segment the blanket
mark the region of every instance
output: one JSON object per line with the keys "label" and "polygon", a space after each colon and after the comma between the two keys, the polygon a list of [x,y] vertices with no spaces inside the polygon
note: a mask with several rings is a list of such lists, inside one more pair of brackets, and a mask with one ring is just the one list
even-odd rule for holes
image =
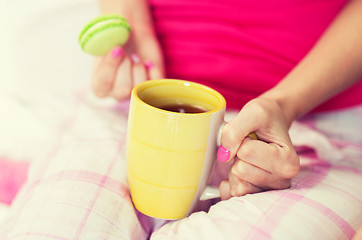
{"label": "blanket", "polygon": [[[301,159],[301,170],[289,189],[265,192],[238,197],[225,201],[209,203],[207,207],[181,220],[168,222],[158,221],[143,215],[134,209],[128,189],[125,160],[125,141],[129,101],[119,102],[97,99],[86,88],[74,93],[72,100],[66,99],[65,104],[68,110],[58,116],[59,122],[52,130],[49,138],[44,138],[40,151],[33,155],[27,180],[11,205],[7,218],[0,226],[0,239],[145,239],[229,239],[351,239],[362,222],[362,190],[360,186],[362,182],[362,144],[358,136],[361,131],[360,121],[362,114],[362,107],[331,114],[312,115],[293,124],[290,131],[291,137]],[[349,134],[342,134],[346,124],[354,127]],[[53,114],[54,108],[44,108],[43,116]],[[235,112],[229,112],[228,118],[233,116]],[[46,105],[52,103],[47,100]]]}
{"label": "blanket", "polygon": [[[0,239],[87,239],[296,239],[351,239],[362,223],[362,144],[361,136],[362,106],[335,112],[311,115],[294,123],[290,130],[291,137],[301,159],[301,170],[289,189],[265,192],[232,198],[226,201],[205,201],[200,208],[188,217],[177,221],[160,221],[143,215],[135,210],[130,197],[126,175],[125,154],[125,140],[129,101],[117,102],[110,99],[96,99],[89,90],[89,84],[93,59],[81,52],[76,40],[82,25],[97,14],[96,1],[85,0],[73,1],[20,0],[4,2],[6,7],[0,7],[0,15],[6,20],[0,22],[5,38],[0,39],[0,149]],[[228,112],[228,118],[232,118],[235,112]]]}

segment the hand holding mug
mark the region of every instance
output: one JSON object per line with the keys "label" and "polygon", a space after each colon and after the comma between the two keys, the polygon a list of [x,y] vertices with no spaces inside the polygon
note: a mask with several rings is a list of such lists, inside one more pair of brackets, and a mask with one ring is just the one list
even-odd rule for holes
{"label": "hand holding mug", "polygon": [[[229,180],[223,181],[220,185],[220,196],[224,200],[234,196],[241,196],[246,194],[259,192],[264,190],[277,189],[284,189],[290,187],[291,179],[296,176],[299,170],[299,159],[292,145],[288,132],[288,125],[283,116],[283,112],[278,104],[268,99],[258,98],[247,103],[236,117],[222,128],[221,145],[217,154],[220,161],[234,161],[228,176]],[[255,132],[260,140],[254,140],[248,136],[250,132]]]}

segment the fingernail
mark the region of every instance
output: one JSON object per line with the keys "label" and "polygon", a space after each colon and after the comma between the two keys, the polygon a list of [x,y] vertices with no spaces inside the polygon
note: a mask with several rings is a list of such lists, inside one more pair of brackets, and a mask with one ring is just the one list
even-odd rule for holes
{"label": "fingernail", "polygon": [[121,56],[123,52],[123,48],[119,46],[120,47],[115,47],[112,51],[112,57],[115,58],[115,59],[120,57]]}
{"label": "fingernail", "polygon": [[148,60],[147,59],[144,63],[147,70],[150,70],[153,66],[153,65],[152,61]]}
{"label": "fingernail", "polygon": [[138,55],[134,53],[134,54],[131,55],[131,59],[133,63],[139,63],[140,61],[140,59]]}
{"label": "fingernail", "polygon": [[217,159],[222,162],[227,162],[229,160],[230,154],[230,150],[229,150],[221,145],[220,146],[217,153]]}

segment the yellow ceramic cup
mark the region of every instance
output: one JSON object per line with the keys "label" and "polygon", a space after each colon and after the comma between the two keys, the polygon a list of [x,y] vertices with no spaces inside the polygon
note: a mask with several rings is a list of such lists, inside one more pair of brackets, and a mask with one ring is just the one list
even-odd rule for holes
{"label": "yellow ceramic cup", "polygon": [[[127,161],[128,177],[132,199],[136,208],[144,214],[152,217],[164,219],[178,219],[187,216],[192,210],[206,187],[216,157],[218,132],[223,122],[226,103],[222,95],[213,89],[196,83],[181,80],[164,79],[147,81],[136,86],[132,91],[129,115],[127,143]],[[182,104],[200,107],[208,110],[201,113],[182,113],[162,110],[160,106]]]}

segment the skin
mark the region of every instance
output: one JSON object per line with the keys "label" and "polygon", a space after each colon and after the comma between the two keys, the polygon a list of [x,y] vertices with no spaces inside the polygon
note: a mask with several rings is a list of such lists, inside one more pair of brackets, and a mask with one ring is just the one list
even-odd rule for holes
{"label": "skin", "polygon": [[[292,122],[326,100],[357,82],[362,76],[362,50],[361,45],[362,39],[362,1],[350,1],[333,22],[313,48],[299,64],[274,88],[248,103],[232,121],[223,129],[221,142],[223,146],[231,151],[230,159],[235,159],[229,174],[229,180],[223,181],[220,185],[221,199],[227,199],[233,196],[238,196],[270,189],[284,189],[290,186],[292,178],[296,176],[299,170],[299,159],[293,147],[287,132]],[[248,133],[254,131],[262,141],[252,141],[246,137]]]}
{"label": "skin", "polygon": [[[118,100],[122,100],[130,96],[131,89],[139,83],[151,79],[155,79],[164,78],[164,68],[162,52],[154,31],[152,19],[148,8],[148,4],[146,0],[100,0],[101,14],[116,13],[123,15],[128,21],[132,29],[130,39],[124,47],[120,56],[114,57],[113,51],[117,51],[118,48],[111,50],[106,56],[98,57],[95,62],[95,66],[91,84],[92,89],[96,96],[102,98],[110,96]],[[146,67],[151,61],[152,67]]]}
{"label": "skin", "polygon": [[361,226],[354,236],[353,239],[354,240],[362,240],[362,226]]}
{"label": "skin", "polygon": [[[230,151],[229,164],[222,164],[228,167],[228,179],[220,183],[220,195],[223,200],[233,197],[273,189],[284,189],[290,187],[291,181],[299,172],[299,158],[292,145],[288,132],[293,121],[328,99],[357,82],[362,76],[362,25],[362,0],[355,0],[348,3],[308,54],[278,85],[245,105],[234,119],[224,126],[222,131],[221,144]],[[100,0],[102,13],[120,13],[128,19],[132,28],[132,36],[129,42],[124,48],[124,53],[118,58],[112,57],[112,51],[107,56],[98,58],[92,81],[92,87],[96,95],[100,97],[112,96],[119,100],[128,97],[132,88],[135,84],[146,80],[164,77],[164,71],[162,53],[154,32],[147,1],[143,0]],[[147,60],[152,60],[154,67],[148,70],[143,63]],[[258,134],[259,140],[253,140],[247,135],[251,132]],[[140,61],[131,61],[132,52],[138,54]]]}

